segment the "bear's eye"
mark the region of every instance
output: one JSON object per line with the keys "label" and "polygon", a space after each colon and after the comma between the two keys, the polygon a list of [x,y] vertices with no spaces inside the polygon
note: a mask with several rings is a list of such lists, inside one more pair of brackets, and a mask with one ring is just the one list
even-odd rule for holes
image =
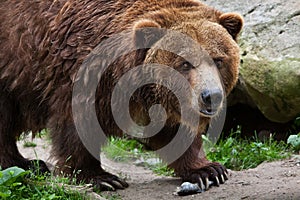
{"label": "bear's eye", "polygon": [[181,65],[181,70],[184,71],[188,71],[194,68],[194,66],[190,63],[188,61],[184,61]]}
{"label": "bear's eye", "polygon": [[218,69],[222,68],[223,64],[223,60],[220,58],[214,58],[213,60]]}

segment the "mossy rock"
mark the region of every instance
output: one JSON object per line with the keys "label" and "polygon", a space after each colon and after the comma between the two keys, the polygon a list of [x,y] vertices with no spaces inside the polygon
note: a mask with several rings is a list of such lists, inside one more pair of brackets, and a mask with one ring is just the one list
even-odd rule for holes
{"label": "mossy rock", "polygon": [[240,69],[240,73],[244,80],[246,89],[248,93],[257,106],[265,116],[271,121],[284,123],[294,119],[298,115],[300,114],[300,59],[286,59],[278,61],[272,61],[254,56],[248,55],[243,58],[243,63]]}

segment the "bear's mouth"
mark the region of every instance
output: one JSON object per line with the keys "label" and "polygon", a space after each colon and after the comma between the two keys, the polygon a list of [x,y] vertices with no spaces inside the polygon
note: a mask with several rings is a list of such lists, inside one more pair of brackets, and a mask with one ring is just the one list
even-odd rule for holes
{"label": "bear's mouth", "polygon": [[206,117],[211,117],[215,115],[216,115],[217,111],[219,110],[216,109],[208,108],[204,108],[200,110],[200,113]]}

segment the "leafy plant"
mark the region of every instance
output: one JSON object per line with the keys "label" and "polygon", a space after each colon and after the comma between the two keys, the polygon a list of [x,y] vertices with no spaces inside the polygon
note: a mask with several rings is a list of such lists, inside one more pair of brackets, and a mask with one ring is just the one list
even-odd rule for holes
{"label": "leafy plant", "polygon": [[9,168],[2,171],[0,171],[0,197],[5,198],[6,198],[12,195],[11,187],[12,188],[14,188],[22,185],[22,181],[25,175],[29,173],[29,172],[17,167],[11,167],[13,168]]}
{"label": "leafy plant", "polygon": [[300,133],[297,135],[290,135],[287,141],[288,145],[289,143],[295,151],[300,151]]}
{"label": "leafy plant", "polygon": [[[56,178],[54,179],[50,176],[46,176],[41,174],[35,175],[30,172],[17,167],[13,167],[0,171],[0,199],[14,200],[16,199],[25,200],[36,200],[43,199],[47,200],[58,199],[69,199],[73,200],[82,199],[86,199],[85,197],[77,192],[67,190],[67,189],[61,186],[60,182],[66,182],[65,178]],[[70,180],[67,181],[70,182]]]}

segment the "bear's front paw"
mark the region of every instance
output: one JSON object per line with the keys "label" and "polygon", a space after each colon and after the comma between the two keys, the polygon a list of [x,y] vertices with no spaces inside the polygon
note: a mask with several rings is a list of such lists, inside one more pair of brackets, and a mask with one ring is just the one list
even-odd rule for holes
{"label": "bear's front paw", "polygon": [[208,189],[210,185],[214,185],[218,186],[228,180],[228,173],[225,167],[222,165],[216,162],[212,162],[198,169],[194,169],[190,171],[185,175],[182,176],[183,181],[186,182],[197,183],[201,189],[202,190],[208,190]]}
{"label": "bear's front paw", "polygon": [[90,181],[96,189],[98,189],[101,191],[113,191],[117,189],[124,189],[128,187],[129,186],[128,183],[116,176],[107,172],[104,173],[95,177],[92,177]]}

